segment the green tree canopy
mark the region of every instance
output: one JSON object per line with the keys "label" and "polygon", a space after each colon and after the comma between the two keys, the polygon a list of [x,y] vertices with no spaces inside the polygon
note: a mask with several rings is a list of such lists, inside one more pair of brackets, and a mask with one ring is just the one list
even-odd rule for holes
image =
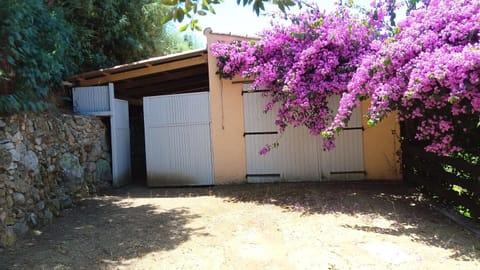
{"label": "green tree canopy", "polygon": [[0,10],[0,113],[7,113],[22,110],[41,110],[49,105],[45,101],[48,97],[51,89],[59,88],[64,77],[71,74],[137,60],[151,56],[171,53],[191,48],[194,43],[185,41],[161,23],[167,11],[160,0],[107,0],[103,1],[87,0],[82,1],[74,0],[25,0],[21,1],[11,0],[3,0]]}

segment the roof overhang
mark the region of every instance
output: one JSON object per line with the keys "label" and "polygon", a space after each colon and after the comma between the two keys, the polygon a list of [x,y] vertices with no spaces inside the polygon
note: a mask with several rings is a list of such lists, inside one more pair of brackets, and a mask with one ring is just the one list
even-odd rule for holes
{"label": "roof overhang", "polygon": [[77,86],[88,86],[101,85],[107,83],[136,78],[152,74],[199,65],[207,63],[207,49],[200,49],[181,53],[152,58],[130,63],[83,73],[71,76],[67,80]]}
{"label": "roof overhang", "polygon": [[151,58],[131,63],[120,65],[114,67],[101,69],[72,76],[66,79],[75,86],[89,86],[104,85],[111,82],[115,82],[115,97],[138,102],[145,96],[204,91],[208,91],[208,57],[206,49],[200,49],[164,56]]}

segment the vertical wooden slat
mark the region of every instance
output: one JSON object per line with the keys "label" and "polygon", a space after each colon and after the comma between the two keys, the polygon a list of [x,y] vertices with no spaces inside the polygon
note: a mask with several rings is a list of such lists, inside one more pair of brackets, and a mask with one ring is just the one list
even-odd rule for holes
{"label": "vertical wooden slat", "polygon": [[96,112],[107,112],[113,110],[110,105],[110,99],[109,86],[91,86],[89,87],[79,87],[73,88],[72,93],[73,106],[74,112],[78,113],[87,114],[93,114]]}
{"label": "vertical wooden slat", "polygon": [[149,97],[144,98],[145,131],[147,178],[148,186],[209,185],[213,184],[213,169],[211,151],[210,132],[209,97],[207,92],[198,93]]}
{"label": "vertical wooden slat", "polygon": [[[265,181],[319,181],[323,179],[330,180],[358,180],[364,178],[363,145],[360,110],[356,108],[348,126],[353,129],[346,130],[337,138],[336,147],[333,151],[323,151],[323,141],[321,136],[310,136],[308,129],[304,127],[289,127],[283,135],[260,134],[264,132],[276,131],[275,120],[276,108],[266,114],[262,110],[269,99],[260,92],[246,92],[244,96],[244,104],[247,162],[247,174],[279,174],[281,177],[274,178],[267,176]],[[274,149],[265,156],[260,156],[259,151],[264,145],[273,143],[278,141],[280,148]],[[332,110],[337,110],[340,97],[334,96],[329,99],[329,105]],[[262,176],[253,178],[249,177],[248,181],[261,182]]]}
{"label": "vertical wooden slat", "polygon": [[114,99],[114,110],[111,119],[112,147],[112,163],[113,185],[117,187],[125,185],[131,181],[131,161],[130,140],[129,117],[129,113],[128,102],[123,100]]}

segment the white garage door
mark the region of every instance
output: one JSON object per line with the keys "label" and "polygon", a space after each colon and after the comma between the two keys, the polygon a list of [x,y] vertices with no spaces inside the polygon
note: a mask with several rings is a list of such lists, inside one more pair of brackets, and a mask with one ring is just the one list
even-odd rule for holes
{"label": "white garage door", "polygon": [[144,97],[145,137],[147,180],[148,186],[172,186],[195,185],[213,185],[213,174],[210,133],[209,96],[207,92],[149,97]]}
{"label": "white garage door", "polygon": [[[363,148],[361,120],[360,110],[355,111],[348,127],[337,139],[335,149],[331,151],[324,151],[321,136],[311,136],[305,127],[289,127],[280,138],[275,125],[275,109],[265,114],[263,109],[269,98],[263,96],[261,91],[248,91],[243,91],[244,101],[245,131],[247,163],[247,178],[249,182],[303,181],[340,180],[358,180],[364,178]],[[274,143],[277,139],[280,146],[266,155],[260,155],[259,151],[264,145]],[[330,100],[331,108],[335,110],[338,105],[339,98],[335,97]]]}

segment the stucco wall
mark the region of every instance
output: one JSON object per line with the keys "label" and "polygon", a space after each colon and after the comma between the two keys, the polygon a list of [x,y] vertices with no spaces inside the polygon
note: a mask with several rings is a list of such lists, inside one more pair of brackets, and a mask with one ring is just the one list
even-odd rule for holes
{"label": "stucco wall", "polygon": [[[210,94],[211,128],[212,146],[215,184],[220,184],[239,183],[246,182],[246,160],[244,132],[243,101],[241,93],[242,89],[242,83],[236,84],[229,80],[221,80],[217,74],[216,59],[209,54],[208,57],[209,79]],[[213,43],[219,41],[229,42],[240,38],[227,35],[210,34],[207,30],[206,34],[208,47]]]}
{"label": "stucco wall", "polygon": [[[364,163],[366,174],[366,179],[371,180],[401,180],[399,153],[400,149],[400,130],[396,113],[392,113],[375,127],[368,127],[366,117],[363,122],[364,130],[363,137],[364,145]],[[364,101],[362,104],[362,115],[366,115],[368,109],[369,101]]]}
{"label": "stucco wall", "polygon": [[[212,136],[213,159],[215,179],[215,184],[222,184],[246,182],[246,163],[245,140],[243,136],[244,130],[242,87],[241,83],[232,83],[239,80],[221,80],[217,74],[216,59],[209,54],[208,56],[210,92],[210,98],[212,122],[211,130]],[[400,146],[399,137],[400,131],[396,116],[393,114],[373,128],[368,127],[365,119],[363,125],[365,129],[363,136],[364,150],[364,162],[367,180],[397,180],[401,179],[399,158],[398,153]],[[207,30],[206,34],[208,47],[213,43],[218,41],[229,42],[236,40],[247,39],[243,37],[212,33]],[[362,115],[365,115],[369,104],[365,101],[362,105]]]}

